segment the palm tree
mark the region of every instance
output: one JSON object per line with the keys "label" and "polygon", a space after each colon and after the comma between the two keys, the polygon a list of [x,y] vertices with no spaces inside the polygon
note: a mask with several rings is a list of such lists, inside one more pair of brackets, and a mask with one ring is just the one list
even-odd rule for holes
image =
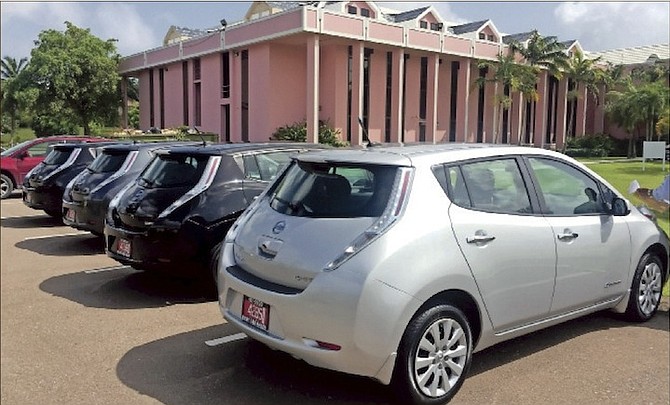
{"label": "palm tree", "polygon": [[[524,46],[516,40],[510,44],[510,48],[519,53],[530,66],[543,68],[553,77],[560,80],[562,77],[562,71],[568,67],[569,58],[565,51],[565,46],[559,42],[555,36],[545,37],[539,34],[538,30],[532,30],[526,46]],[[522,111],[522,122],[526,121],[526,107]],[[532,107],[531,114],[533,114],[531,118],[534,122],[535,103],[533,102]],[[549,101],[553,104],[556,103],[556,91],[554,91],[554,99]],[[539,95],[535,92],[535,100],[528,100],[530,101],[537,101]],[[538,73],[542,72],[538,69]],[[521,127],[525,128],[525,124]]]}
{"label": "palm tree", "polygon": [[[600,59],[600,57],[593,59],[585,58],[581,51],[576,50],[567,67],[564,73],[569,77],[573,84],[572,88],[569,88],[567,96],[568,100],[574,103],[580,96],[584,85],[587,91],[593,95],[598,102],[599,94],[598,85],[605,82],[606,72],[596,66]],[[575,136],[573,130],[575,115],[575,108],[570,108],[567,132],[568,138]]]}
{"label": "palm tree", "polygon": [[636,156],[635,145],[635,141],[637,137],[636,130],[643,119],[644,113],[640,107],[638,91],[636,87],[629,81],[626,87],[623,91],[613,90],[607,93],[608,101],[606,105],[606,111],[610,118],[614,122],[629,133],[629,141],[627,154],[628,158],[633,158]]}
{"label": "palm tree", "polygon": [[17,62],[15,58],[9,56],[5,56],[0,62],[1,66],[1,71],[0,76],[4,82],[4,80],[10,80],[15,78],[26,68],[28,64],[28,60],[26,57],[22,58]]}
{"label": "palm tree", "polygon": [[1,67],[0,76],[2,84],[1,103],[3,112],[8,112],[10,119],[10,123],[11,133],[15,130],[17,117],[20,111],[20,102],[17,96],[21,90],[21,86],[19,83],[19,79],[26,68],[28,64],[28,59],[24,57],[17,62],[14,57],[5,56],[0,62]]}
{"label": "palm tree", "polygon": [[493,83],[495,87],[495,107],[494,116],[496,120],[494,124],[495,131],[494,132],[493,143],[497,143],[500,135],[503,131],[503,112],[512,107],[512,97],[504,91],[500,94],[498,90],[498,86],[509,89],[509,94],[519,91],[528,93],[529,98],[534,96],[529,93],[534,93],[534,86],[536,78],[536,68],[525,65],[520,65],[516,61],[514,48],[509,48],[507,55],[498,54],[496,62],[481,59],[478,63],[478,69],[492,69],[493,73],[489,79],[482,77],[478,78],[475,84],[481,88],[488,82]]}

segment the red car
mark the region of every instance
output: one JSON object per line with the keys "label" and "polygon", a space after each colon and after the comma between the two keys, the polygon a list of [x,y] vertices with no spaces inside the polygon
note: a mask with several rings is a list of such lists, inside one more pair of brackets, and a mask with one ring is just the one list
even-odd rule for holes
{"label": "red car", "polygon": [[71,136],[63,135],[37,138],[20,143],[6,150],[2,151],[0,161],[1,173],[0,194],[0,198],[4,199],[10,196],[14,190],[22,183],[26,174],[43,160],[51,149],[50,146],[57,143],[88,142],[95,142],[109,140],[103,138],[93,137]]}

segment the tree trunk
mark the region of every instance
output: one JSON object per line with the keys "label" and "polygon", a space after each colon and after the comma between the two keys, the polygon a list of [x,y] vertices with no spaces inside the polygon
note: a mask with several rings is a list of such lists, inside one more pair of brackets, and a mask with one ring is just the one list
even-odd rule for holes
{"label": "tree trunk", "polygon": [[85,137],[86,136],[91,136],[90,125],[88,121],[85,121],[83,125],[83,129]]}

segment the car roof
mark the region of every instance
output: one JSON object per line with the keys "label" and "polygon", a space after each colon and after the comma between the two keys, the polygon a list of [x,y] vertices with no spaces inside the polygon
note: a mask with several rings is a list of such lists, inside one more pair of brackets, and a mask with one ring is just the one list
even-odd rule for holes
{"label": "car roof", "polygon": [[[106,142],[78,142],[58,144],[53,145],[53,149],[58,150],[71,150],[77,148],[87,149],[90,148],[100,148],[109,145],[108,146],[122,144],[118,141],[108,141]],[[129,141],[123,141],[127,143]]]}
{"label": "car roof", "polygon": [[217,155],[233,155],[246,152],[255,151],[266,151],[290,149],[324,149],[328,147],[327,145],[303,143],[270,142],[268,143],[232,143],[200,144],[196,146],[174,146],[158,152],[160,154]]}
{"label": "car roof", "polygon": [[409,166],[442,163],[450,161],[506,155],[523,154],[550,154],[564,156],[554,152],[539,148],[508,145],[477,143],[457,143],[439,144],[417,143],[415,144],[385,144],[370,146],[363,148],[351,148],[333,149],[321,151],[314,151],[299,155],[297,159],[307,162],[333,162]]}
{"label": "car roof", "polygon": [[104,146],[103,149],[105,151],[122,152],[126,152],[142,150],[148,149],[149,150],[164,148],[169,148],[175,146],[192,146],[196,145],[196,142],[180,141],[161,141],[157,142],[139,142],[127,143],[113,144],[108,146]]}

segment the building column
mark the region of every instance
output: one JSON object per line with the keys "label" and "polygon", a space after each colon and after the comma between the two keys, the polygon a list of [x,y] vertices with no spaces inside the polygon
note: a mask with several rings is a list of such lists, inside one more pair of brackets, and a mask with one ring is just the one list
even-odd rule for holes
{"label": "building column", "polygon": [[437,113],[439,76],[439,54],[433,54],[428,57],[428,66],[426,104],[426,142],[436,143],[437,121],[438,114]]}
{"label": "building column", "polygon": [[547,114],[548,92],[548,72],[544,70],[540,74],[538,85],[538,99],[535,105],[535,125],[533,131],[534,136],[533,141],[534,146],[539,147],[545,147],[545,142],[547,123]]}
{"label": "building column", "polygon": [[[471,142],[476,143],[478,135],[479,96],[480,88],[474,84],[479,77],[479,69],[476,61],[471,61],[470,66],[470,76],[468,82],[465,84],[464,89],[468,94],[468,110],[466,118],[468,123],[466,134],[466,142]],[[484,110],[485,108],[486,101],[484,101]]]}
{"label": "building column", "polygon": [[579,95],[577,99],[576,124],[575,136],[585,136],[586,124],[587,91],[586,86],[580,83],[579,85]]}
{"label": "building column", "polygon": [[456,117],[456,142],[466,142],[468,130],[468,123],[470,91],[470,78],[471,62],[468,58],[459,61],[458,83]]}
{"label": "building column", "polygon": [[307,40],[307,68],[307,84],[306,107],[307,137],[306,141],[309,143],[318,143],[319,139],[319,90],[320,84],[319,80],[320,74],[320,44],[318,35],[312,35]]}
{"label": "building column", "polygon": [[569,79],[566,77],[558,82],[557,91],[557,100],[556,119],[557,121],[555,138],[556,150],[563,150],[566,141],[567,123],[567,101],[568,85]]}
{"label": "building column", "polygon": [[595,107],[594,122],[594,134],[603,134],[604,130],[605,113],[604,108],[605,103],[604,103],[606,91],[606,85],[602,84],[598,86],[598,95],[597,97],[598,103]]}
{"label": "building column", "polygon": [[400,48],[395,48],[392,53],[392,72],[391,109],[390,140],[392,143],[396,143],[400,142],[402,125],[402,105],[404,97],[403,92],[403,75],[405,59],[404,58],[404,51]]}
{"label": "building column", "polygon": [[120,85],[121,85],[122,100],[121,113],[121,127],[124,129],[128,129],[128,96],[127,91],[128,79],[126,76],[122,76]]}
{"label": "building column", "polygon": [[[483,143],[493,143],[495,138],[497,143],[499,143],[501,138],[501,134],[496,134],[500,123],[497,123],[499,106],[496,99],[496,94],[500,89],[498,83],[486,82],[484,90],[484,99],[485,97],[484,110],[483,137]],[[486,74],[487,79],[491,79],[494,73],[492,69]]]}
{"label": "building column", "polygon": [[521,92],[517,91],[518,92],[512,92],[511,96],[512,100],[512,105],[509,111],[510,131],[510,135],[509,144],[520,144],[521,128],[522,127],[521,120],[524,102],[521,96]]}
{"label": "building column", "polygon": [[363,96],[363,74],[364,52],[364,46],[363,42],[357,42],[352,45],[352,90],[351,113],[351,145],[355,146],[363,144],[363,132],[358,119],[362,118]]}

